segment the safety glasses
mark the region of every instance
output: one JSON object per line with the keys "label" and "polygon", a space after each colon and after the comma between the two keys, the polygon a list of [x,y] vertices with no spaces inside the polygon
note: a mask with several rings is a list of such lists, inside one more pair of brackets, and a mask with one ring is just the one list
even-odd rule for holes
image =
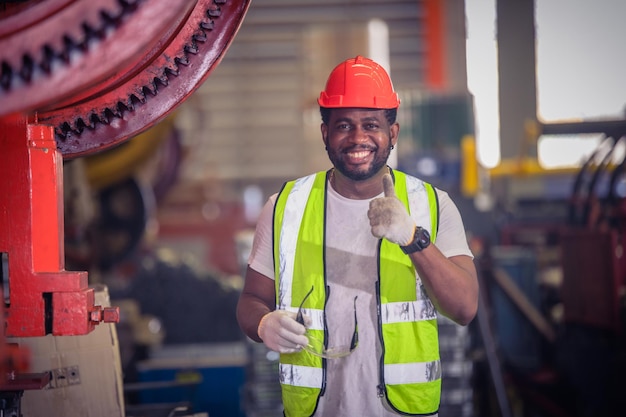
{"label": "safety glasses", "polygon": [[[304,348],[307,351],[319,357],[330,359],[335,359],[345,357],[351,354],[358,345],[358,329],[356,309],[356,305],[357,295],[354,298],[354,330],[350,344],[326,348],[323,341],[313,335],[307,330],[306,335],[309,342]],[[295,320],[304,326],[303,305],[315,288],[312,286],[300,304]]]}

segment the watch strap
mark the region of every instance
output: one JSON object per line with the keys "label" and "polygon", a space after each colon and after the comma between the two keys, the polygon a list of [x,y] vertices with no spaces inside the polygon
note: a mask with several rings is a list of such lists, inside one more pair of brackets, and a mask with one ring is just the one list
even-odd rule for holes
{"label": "watch strap", "polygon": [[430,236],[428,231],[417,225],[414,232],[412,241],[408,244],[404,246],[400,246],[401,250],[406,254],[410,254],[416,252],[421,251],[430,245]]}

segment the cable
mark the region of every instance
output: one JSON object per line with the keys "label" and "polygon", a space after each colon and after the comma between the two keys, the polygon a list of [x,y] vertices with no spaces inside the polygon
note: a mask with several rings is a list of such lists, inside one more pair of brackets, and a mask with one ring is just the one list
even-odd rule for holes
{"label": "cable", "polygon": [[585,202],[583,206],[582,217],[582,225],[589,225],[591,219],[590,218],[594,202],[597,201],[596,187],[601,176],[607,169],[611,161],[615,148],[620,139],[615,139],[611,136],[606,139],[613,139],[611,146],[607,153],[604,156],[601,162],[595,171],[589,184],[587,191]]}
{"label": "cable", "polygon": [[593,161],[595,161],[602,146],[607,140],[612,140],[612,137],[605,136],[599,145],[586,160],[582,166],[574,181],[572,192],[569,204],[568,217],[568,223],[572,225],[579,225],[585,220],[580,218],[579,212],[580,203],[582,199],[580,195],[585,182],[587,172],[591,169]]}

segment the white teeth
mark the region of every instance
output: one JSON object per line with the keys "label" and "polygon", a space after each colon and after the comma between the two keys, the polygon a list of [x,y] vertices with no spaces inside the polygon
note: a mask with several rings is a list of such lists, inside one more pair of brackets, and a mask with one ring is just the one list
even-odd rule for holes
{"label": "white teeth", "polygon": [[367,151],[360,151],[362,152],[358,152],[348,153],[348,156],[352,158],[363,158],[367,156],[371,152]]}

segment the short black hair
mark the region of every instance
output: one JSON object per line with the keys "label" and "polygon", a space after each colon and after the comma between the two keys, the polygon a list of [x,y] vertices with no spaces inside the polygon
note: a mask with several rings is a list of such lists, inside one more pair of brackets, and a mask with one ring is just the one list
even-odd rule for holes
{"label": "short black hair", "polygon": [[[397,114],[397,108],[393,108],[391,109],[385,109],[385,117],[390,126],[396,122]],[[320,112],[323,124],[328,124],[330,117],[331,111],[334,108],[320,107]],[[377,110],[376,108],[371,110]]]}

